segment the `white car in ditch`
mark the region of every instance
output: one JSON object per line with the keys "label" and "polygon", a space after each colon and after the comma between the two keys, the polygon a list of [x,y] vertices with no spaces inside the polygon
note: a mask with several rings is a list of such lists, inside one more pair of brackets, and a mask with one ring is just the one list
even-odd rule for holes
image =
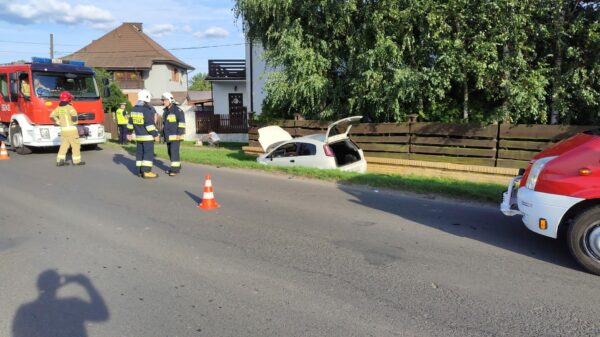
{"label": "white car in ditch", "polygon": [[257,158],[257,162],[267,165],[312,167],[322,169],[336,169],[347,171],[363,173],[367,172],[367,164],[363,152],[348,136],[351,127],[359,122],[362,116],[354,116],[339,120],[329,125],[325,134],[316,134],[295,138],[279,126],[269,126],[258,129],[259,141],[265,153]]}

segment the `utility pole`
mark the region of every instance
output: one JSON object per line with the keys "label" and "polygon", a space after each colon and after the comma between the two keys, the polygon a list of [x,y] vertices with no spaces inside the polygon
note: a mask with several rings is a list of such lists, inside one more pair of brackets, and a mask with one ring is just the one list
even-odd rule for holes
{"label": "utility pole", "polygon": [[54,57],[54,52],[53,37],[53,33],[50,33],[50,58],[53,59]]}

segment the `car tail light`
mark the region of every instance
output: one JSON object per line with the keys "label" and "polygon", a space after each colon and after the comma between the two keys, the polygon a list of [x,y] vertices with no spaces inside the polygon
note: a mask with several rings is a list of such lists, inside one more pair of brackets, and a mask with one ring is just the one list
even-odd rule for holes
{"label": "car tail light", "polygon": [[334,154],[332,150],[328,144],[325,144],[323,147],[324,151],[326,156],[330,157],[334,157]]}

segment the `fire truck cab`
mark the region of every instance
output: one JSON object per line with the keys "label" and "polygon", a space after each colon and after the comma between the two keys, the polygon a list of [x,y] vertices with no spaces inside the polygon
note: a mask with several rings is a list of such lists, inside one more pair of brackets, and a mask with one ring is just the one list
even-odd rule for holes
{"label": "fire truck cab", "polygon": [[31,63],[8,65],[0,66],[0,133],[6,136],[10,145],[18,154],[28,154],[36,147],[47,147],[60,145],[60,129],[49,117],[50,113],[58,106],[60,92],[69,91],[73,96],[72,104],[78,113],[79,125],[83,125],[85,132],[80,138],[81,144],[91,146],[105,142],[104,127],[104,117],[102,102],[92,68],[86,67],[82,61],[64,61],[33,57]]}
{"label": "fire truck cab", "polygon": [[564,237],[571,253],[577,262],[589,272],[600,275],[600,164],[598,154],[600,150],[600,128],[578,134],[551,147],[536,155],[525,170],[518,176],[512,180],[503,196],[501,211],[507,216],[520,215],[527,228],[539,234],[553,238]]}

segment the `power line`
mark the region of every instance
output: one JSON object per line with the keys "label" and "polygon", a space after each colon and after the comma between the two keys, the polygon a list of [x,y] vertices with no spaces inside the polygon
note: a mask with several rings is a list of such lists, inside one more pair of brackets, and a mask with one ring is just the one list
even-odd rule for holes
{"label": "power line", "polygon": [[[165,50],[188,50],[203,49],[223,47],[236,46],[244,45],[247,43],[236,43],[234,44],[213,45],[205,46],[186,47],[170,48],[165,48]],[[116,51],[79,51],[75,52],[75,51],[70,52],[62,51],[57,51],[57,53],[66,54],[70,53],[87,54],[112,54]],[[158,51],[154,49],[147,49],[143,50],[119,50],[118,53],[140,53],[149,52],[154,54]]]}
{"label": "power line", "polygon": [[167,49],[170,50],[185,50],[200,49],[211,48],[220,47],[235,46],[244,45],[247,43],[237,43],[235,44],[229,44],[217,45],[205,46],[189,47],[171,48]]}

